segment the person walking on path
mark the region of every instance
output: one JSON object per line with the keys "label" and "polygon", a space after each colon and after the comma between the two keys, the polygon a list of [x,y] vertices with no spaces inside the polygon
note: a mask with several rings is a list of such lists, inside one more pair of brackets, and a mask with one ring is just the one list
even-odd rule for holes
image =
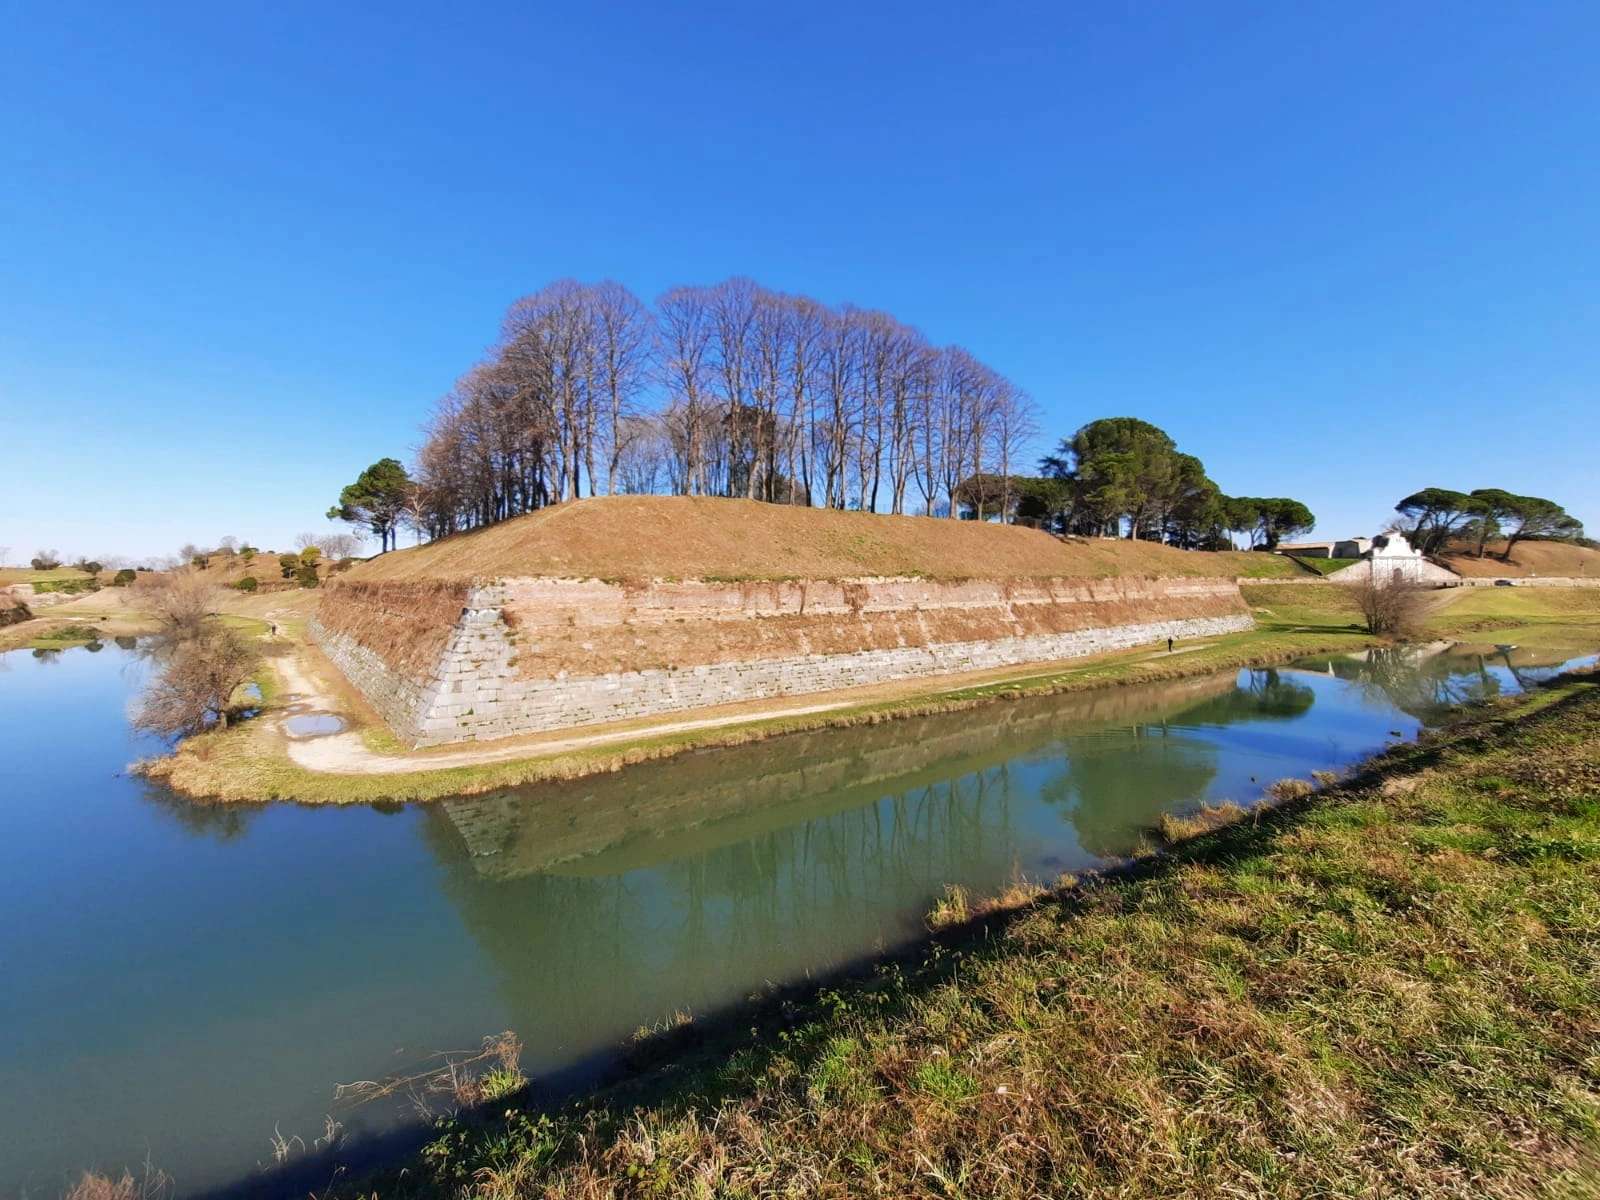
{"label": "person walking on path", "polygon": [[1169,636],[1167,640],[1167,648],[1169,654],[1173,652],[1174,643],[1173,638]]}

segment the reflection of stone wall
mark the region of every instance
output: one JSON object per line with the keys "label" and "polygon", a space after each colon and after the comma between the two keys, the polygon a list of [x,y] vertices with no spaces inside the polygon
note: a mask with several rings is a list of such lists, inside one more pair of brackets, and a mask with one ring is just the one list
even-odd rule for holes
{"label": "reflection of stone wall", "polygon": [[417,745],[435,745],[679,712],[729,703],[822,692],[983,669],[1065,659],[1176,638],[1218,635],[1250,628],[1252,621],[1231,579],[940,581],[912,579],[764,583],[666,582],[634,588],[599,581],[509,580],[474,588],[441,656],[428,671],[402,670],[353,637],[313,622],[312,632],[328,654],[401,735]]}
{"label": "reflection of stone wall", "polygon": [[1025,701],[986,709],[933,715],[899,722],[797,734],[775,741],[680,756],[611,774],[483,796],[443,800],[440,805],[479,876],[505,878],[553,870],[572,874],[613,873],[674,858],[851,807],[995,767],[1086,730],[1155,720],[1175,709],[1235,693],[1235,674],[1230,672],[1150,685],[1121,687]]}

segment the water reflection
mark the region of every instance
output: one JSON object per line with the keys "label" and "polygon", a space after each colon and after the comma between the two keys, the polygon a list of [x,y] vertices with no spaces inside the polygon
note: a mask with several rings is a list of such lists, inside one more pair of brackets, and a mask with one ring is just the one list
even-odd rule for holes
{"label": "water reflection", "polygon": [[487,1031],[516,1028],[536,1075],[603,1059],[631,1032],[680,1010],[710,1011],[763,987],[860,958],[912,936],[946,883],[992,893],[1017,872],[1042,880],[1129,853],[1164,812],[1228,798],[1249,803],[1275,778],[1345,765],[1464,701],[1505,691],[1557,668],[1563,656],[1487,646],[1338,660],[1028,701],[692,755],[604,777],[425,806],[196,805],[123,773],[125,763],[157,747],[128,736],[124,708],[146,661],[118,645],[110,655],[65,652],[0,657],[0,738],[6,739],[8,837],[0,847],[0,962],[17,963],[0,1002],[0,1195],[45,1194],[85,1163],[138,1163],[146,1154],[194,1190],[236,1178],[260,1159],[270,1130],[315,1137],[335,1083],[399,1070],[433,1050],[471,1046]]}
{"label": "water reflection", "polygon": [[759,980],[794,977],[903,940],[918,930],[930,896],[949,882],[992,890],[1016,872],[1042,878],[1131,853],[1164,812],[1196,806],[1212,792],[1227,750],[1197,731],[1240,723],[1293,720],[1309,713],[1317,694],[1311,686],[1268,671],[1199,679],[1154,690],[1122,689],[815,735],[687,758],[562,788],[544,787],[447,802],[428,810],[424,834],[445,871],[442,885],[498,973],[508,1005],[524,1027],[543,1029],[564,1047],[592,1040],[597,1025],[624,1034],[645,1015],[722,1003]]}
{"label": "water reflection", "polygon": [[1388,704],[1430,726],[1445,720],[1454,709],[1523,690],[1565,668],[1571,656],[1567,651],[1509,645],[1469,644],[1443,642],[1382,647],[1328,660],[1325,668],[1330,675],[1354,683],[1375,702]]}
{"label": "water reflection", "polygon": [[197,838],[210,839],[223,844],[240,841],[269,805],[231,802],[226,803],[191,800],[177,795],[159,782],[140,779],[141,799],[164,818],[172,821],[181,829]]}

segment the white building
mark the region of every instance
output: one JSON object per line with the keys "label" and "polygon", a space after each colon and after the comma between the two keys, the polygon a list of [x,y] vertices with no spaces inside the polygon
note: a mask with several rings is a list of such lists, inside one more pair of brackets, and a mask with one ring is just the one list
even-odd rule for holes
{"label": "white building", "polygon": [[1456,573],[1429,561],[1421,552],[1413,548],[1402,533],[1392,529],[1371,539],[1371,547],[1361,556],[1361,561],[1328,576],[1330,580],[1343,583],[1359,583],[1371,580],[1381,583],[1440,585],[1459,582],[1460,578]]}

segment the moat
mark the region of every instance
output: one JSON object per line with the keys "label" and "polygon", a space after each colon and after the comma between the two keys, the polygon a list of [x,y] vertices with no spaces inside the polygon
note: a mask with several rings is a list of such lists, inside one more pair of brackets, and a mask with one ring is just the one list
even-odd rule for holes
{"label": "moat", "polygon": [[470,1050],[489,1032],[516,1030],[529,1075],[577,1080],[605,1065],[628,1035],[681,1013],[711,1013],[767,986],[833,970],[921,936],[929,909],[948,883],[993,893],[1020,875],[1040,882],[1120,860],[1146,844],[1161,815],[1224,799],[1254,803],[1273,780],[1344,766],[1443,718],[1451,706],[1518,688],[1561,667],[1572,655],[1472,645],[1367,655],[1016,703],[683,756],[610,776],[417,806],[197,805],[123,772],[127,762],[159,748],[128,734],[124,708],[143,671],[138,655],[109,643],[103,650],[0,654],[0,727],[9,835],[0,846],[0,961],[8,966],[0,1018],[0,1195],[55,1196],[80,1168],[118,1169],[148,1160],[176,1177],[180,1195],[228,1185],[271,1167],[274,1136],[314,1141],[331,1115],[352,1139],[407,1112],[335,1106],[336,1084],[403,1072],[438,1051]]}

